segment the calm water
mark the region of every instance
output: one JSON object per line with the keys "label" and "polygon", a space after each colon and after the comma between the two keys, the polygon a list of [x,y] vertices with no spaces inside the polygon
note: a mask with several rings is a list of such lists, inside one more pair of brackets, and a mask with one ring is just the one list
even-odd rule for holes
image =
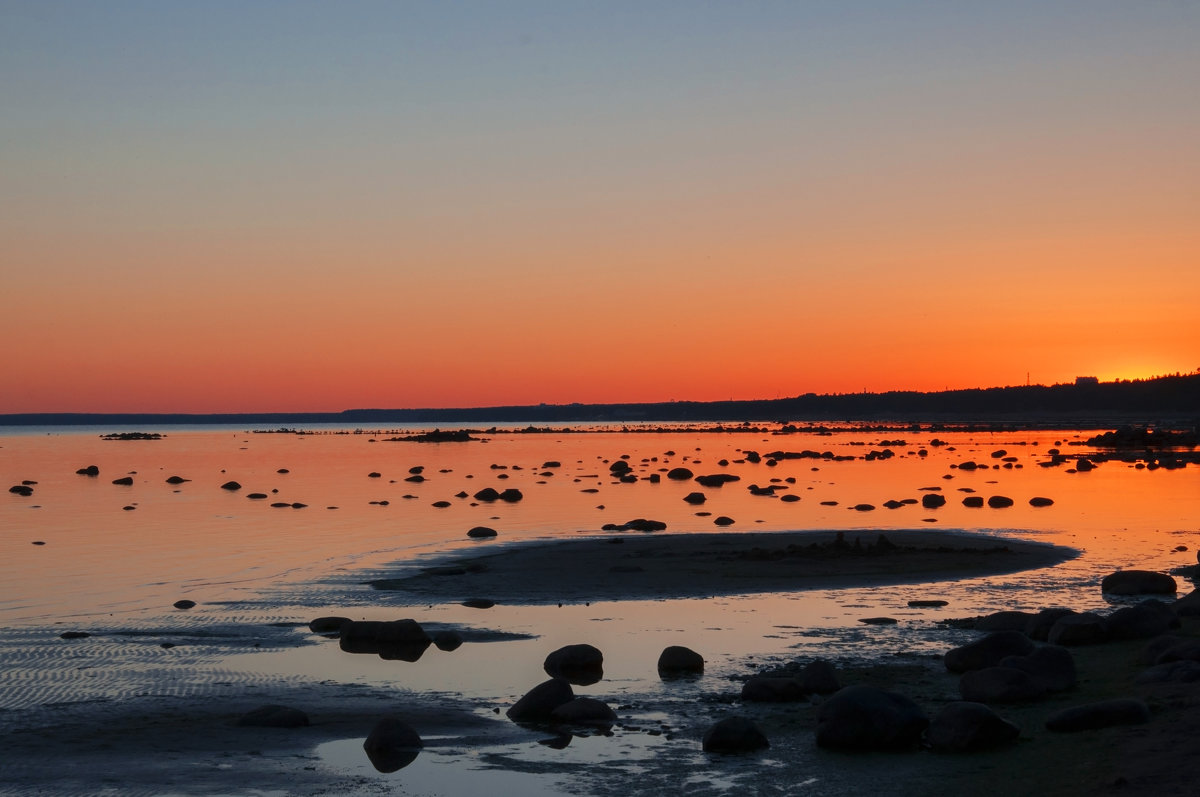
{"label": "calm water", "polygon": [[[452,693],[485,708],[510,702],[540,680],[543,656],[563,643],[590,642],[605,651],[606,679],[589,691],[613,702],[663,692],[653,665],[663,646],[680,643],[702,651],[711,666],[704,679],[715,691],[753,655],[760,661],[810,656],[854,657],[943,650],[948,638],[936,620],[1010,608],[1105,607],[1098,586],[1101,576],[1120,568],[1166,569],[1195,562],[1200,540],[1200,480],[1195,469],[1143,469],[1114,459],[1087,473],[1040,467],[1054,447],[1071,456],[1090,454],[1078,432],[761,434],[681,433],[496,434],[481,442],[432,444],[389,442],[374,434],[254,434],[239,430],[156,428],[168,436],[154,441],[102,441],[99,430],[0,435],[0,478],[5,486],[34,480],[33,495],[0,497],[0,622],[8,631],[0,662],[12,676],[0,691],[0,708],[22,709],[57,700],[136,695],[157,672],[158,645],[111,644],[103,671],[85,682],[73,674],[78,662],[28,658],[31,646],[62,631],[180,633],[274,624],[282,644],[243,654],[228,648],[187,662],[196,690],[206,689],[204,676],[332,681]],[[642,517],[666,521],[668,534],[712,531],[717,514],[736,519],[729,531],[843,529],[868,536],[886,529],[960,529],[1053,542],[1078,548],[1082,556],[1050,569],[945,583],[686,600],[498,607],[484,612],[455,605],[405,607],[399,594],[373,592],[362,582],[385,573],[395,575],[448,551],[491,550],[507,542],[598,534],[602,525]],[[411,666],[343,653],[309,634],[302,624],[323,613],[384,620],[414,616],[422,622],[503,631],[531,639],[474,646],[485,652],[446,654],[435,649]],[[743,477],[709,494],[702,508],[682,501],[698,484],[644,478],[680,465],[700,473],[729,472]],[[780,460],[776,466],[745,461],[748,451],[826,451],[855,460]],[[936,510],[882,507],[885,501],[921,497],[923,487],[940,487],[949,504]],[[321,752],[344,767],[366,767],[358,741]],[[486,487],[520,489],[520,503],[478,503],[469,496]],[[1017,502],[1008,509],[966,508],[960,499],[967,495],[1007,495]],[[776,483],[802,498],[795,503],[750,494],[746,487]],[[611,478],[609,463],[626,456],[640,480],[626,485]],[[931,595],[951,601],[946,609],[908,609],[907,600]],[[465,532],[476,524],[494,527],[498,540],[470,541]],[[902,621],[895,627],[862,626],[858,619],[884,613]],[[547,751],[535,746],[505,753],[532,764]],[[616,756],[654,755],[654,740]],[[182,597],[199,604],[187,613],[171,608]],[[586,744],[562,756],[595,759]],[[1052,507],[1030,507],[1034,495],[1054,499]],[[895,456],[867,461],[866,453],[888,449]],[[95,464],[99,477],[76,475],[76,469]],[[967,460],[987,465],[970,471],[955,467]],[[244,485],[238,492],[219,489],[232,479]],[[272,502],[303,503],[304,508],[272,508]],[[435,768],[442,759],[430,754],[420,766]],[[864,502],[877,506],[868,513],[848,508]],[[418,466],[425,481],[405,481]],[[991,456],[1002,448],[1013,463]],[[132,486],[111,484],[130,474]]]}

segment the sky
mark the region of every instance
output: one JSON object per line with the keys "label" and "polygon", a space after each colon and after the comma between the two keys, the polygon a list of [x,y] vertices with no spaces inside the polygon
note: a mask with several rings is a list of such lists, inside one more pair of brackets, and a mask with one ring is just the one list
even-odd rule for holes
{"label": "sky", "polygon": [[1154,376],[1200,369],[1200,0],[947,2],[650,2],[310,2],[0,1],[0,412],[248,412],[772,398],[814,393],[965,388]]}

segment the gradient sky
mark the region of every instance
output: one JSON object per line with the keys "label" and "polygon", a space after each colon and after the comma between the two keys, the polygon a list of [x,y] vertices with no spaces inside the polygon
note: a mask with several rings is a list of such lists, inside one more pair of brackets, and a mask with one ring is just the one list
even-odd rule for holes
{"label": "gradient sky", "polygon": [[1200,368],[1200,2],[590,2],[64,2],[0,2],[0,411],[332,411],[346,408],[765,398],[815,392],[969,387],[1138,377]]}

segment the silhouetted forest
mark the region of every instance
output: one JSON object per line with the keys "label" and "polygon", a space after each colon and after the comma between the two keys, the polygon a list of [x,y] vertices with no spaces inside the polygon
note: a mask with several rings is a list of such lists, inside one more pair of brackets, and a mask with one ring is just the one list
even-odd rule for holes
{"label": "silhouetted forest", "polygon": [[813,394],[770,400],[604,404],[569,404],[437,409],[356,409],[335,413],[155,414],[39,413],[0,415],[0,425],[93,425],[150,424],[301,425],[323,423],[354,425],[379,425],[409,423],[503,423],[773,421],[787,422],[830,421],[929,422],[1079,425],[1091,428],[1107,423],[1164,422],[1194,426],[1200,419],[1200,373],[1108,382],[1081,380],[1072,384],[1020,386],[935,392],[895,391],[881,393]]}

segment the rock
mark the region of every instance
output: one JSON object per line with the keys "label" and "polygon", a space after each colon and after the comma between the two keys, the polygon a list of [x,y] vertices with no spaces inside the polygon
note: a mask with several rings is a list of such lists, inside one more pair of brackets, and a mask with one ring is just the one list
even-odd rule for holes
{"label": "rock", "polygon": [[1200,662],[1191,660],[1183,660],[1161,663],[1147,669],[1135,677],[1135,683],[1140,684],[1175,683],[1194,683],[1200,680]]}
{"label": "rock", "polygon": [[926,732],[926,737],[933,750],[940,752],[967,752],[992,748],[1014,742],[1021,732],[1018,726],[1002,718],[986,705],[976,702],[954,702],[948,704],[932,719]]}
{"label": "rock", "polygon": [[1200,661],[1200,640],[1192,639],[1181,639],[1176,643],[1165,647],[1153,661],[1157,664],[1187,660]]}
{"label": "rock", "polygon": [[310,621],[309,626],[310,631],[317,634],[326,635],[340,635],[344,626],[352,622],[350,618],[335,616],[323,616]]}
{"label": "rock", "polygon": [[112,485],[127,486],[133,486],[134,481],[131,475],[112,480]]}
{"label": "rock", "polygon": [[1027,656],[1008,656],[1001,660],[1000,666],[1025,671],[1042,687],[1049,692],[1065,691],[1074,688],[1077,682],[1077,673],[1073,655],[1067,648],[1055,645],[1045,645],[1037,648]]}
{"label": "rock", "polygon": [[770,747],[769,741],[758,726],[750,719],[736,716],[722,719],[708,729],[702,738],[702,748],[705,752],[727,754],[750,752]]}
{"label": "rock", "polygon": [[917,600],[911,600],[907,602],[908,607],[913,608],[934,608],[948,606],[948,601],[939,599],[919,599]]}
{"label": "rock", "polygon": [[706,495],[701,492],[691,492],[682,499],[686,502],[694,505],[703,504],[706,500]]}
{"label": "rock", "polygon": [[91,477],[95,477],[99,475],[99,468],[95,465],[90,465],[86,467],[76,470],[76,474],[89,476]]}
{"label": "rock", "polygon": [[803,690],[809,694],[833,694],[842,688],[835,667],[828,661],[820,659],[807,663],[797,678]]}
{"label": "rock", "polygon": [[692,479],[694,475],[692,471],[684,467],[677,467],[668,471],[666,477],[671,480],[678,480],[682,481]]}
{"label": "rock", "polygon": [[942,494],[930,492],[923,495],[921,499],[922,508],[931,509],[942,507],[946,504],[946,499]]}
{"label": "rock", "polygon": [[657,667],[660,677],[670,677],[702,673],[704,669],[704,659],[700,654],[686,647],[680,646],[668,646],[662,652],[658,660]]}
{"label": "rock", "polygon": [[1149,665],[1158,663],[1159,656],[1169,649],[1180,644],[1183,640],[1179,637],[1172,635],[1163,635],[1152,640],[1145,645],[1140,655],[1140,659],[1141,663]]}
{"label": "rock", "polygon": [[816,741],[819,746],[855,750],[903,749],[915,747],[928,723],[926,715],[913,701],[899,694],[867,686],[849,686],[840,690],[820,705],[817,714]]}
{"label": "rock", "polygon": [[975,624],[975,630],[987,632],[1008,631],[1017,631],[1023,633],[1034,615],[1020,611],[1011,610],[992,613],[978,618]]}
{"label": "rock", "polygon": [[897,624],[897,620],[895,618],[887,617],[870,617],[868,618],[860,618],[859,622],[869,625],[893,625]]}
{"label": "rock", "polygon": [[498,536],[496,530],[488,527],[479,526],[471,528],[467,533],[467,536],[473,538],[490,538]]}
{"label": "rock", "polygon": [[9,488],[10,493],[26,497],[32,496],[33,492],[33,487],[26,485],[14,485]]}
{"label": "rock", "polygon": [[448,652],[456,650],[463,644],[463,640],[460,634],[453,630],[446,629],[436,632],[433,636],[433,644],[440,650]]}
{"label": "rock", "polygon": [[173,475],[165,480],[168,484],[176,485],[188,482],[190,480],[183,477],[177,475]]}
{"label": "rock", "polygon": [[1177,616],[1196,616],[1200,615],[1200,590],[1193,590],[1193,591],[1175,601],[1171,606]]}
{"label": "rock", "polygon": [[1146,639],[1158,636],[1173,628],[1180,628],[1180,620],[1170,605],[1152,598],[1132,606],[1124,607],[1116,610],[1106,618],[1106,625],[1111,637],[1117,639]]}
{"label": "rock", "polygon": [[726,516],[719,516],[713,520],[714,524],[718,526],[728,526],[734,524],[735,521],[731,518]]}
{"label": "rock", "polygon": [[1074,646],[1100,643],[1108,640],[1107,626],[1104,618],[1092,612],[1079,613],[1073,612],[1059,618],[1048,632],[1047,641],[1053,645]]}
{"label": "rock", "polygon": [[256,492],[254,493],[250,493],[246,496],[248,499],[257,500],[267,499],[269,497],[266,493]]}
{"label": "rock", "polygon": [[743,682],[740,698],[746,702],[796,702],[804,699],[806,695],[797,679],[789,677],[777,677],[761,675],[756,675]]}
{"label": "rock", "polygon": [[854,511],[865,512],[871,511],[875,510],[875,506],[869,503],[860,503],[851,507]]}
{"label": "rock", "polygon": [[226,482],[219,488],[229,491],[236,491],[242,489],[242,486],[239,482],[231,480]]}
{"label": "rock", "polygon": [[1151,571],[1137,570],[1124,570],[1115,572],[1105,577],[1101,583],[1102,592],[1117,595],[1159,594],[1174,595],[1177,591],[1177,585],[1174,578],[1166,574]]}
{"label": "rock", "polygon": [[1029,500],[1029,504],[1034,507],[1044,507],[1053,505],[1055,503],[1052,499],[1044,497],[1034,497]]}
{"label": "rock", "polygon": [[641,518],[630,520],[623,524],[623,529],[628,530],[644,532],[649,532],[665,530],[668,525],[663,521]]}
{"label": "rock", "polygon": [[411,618],[393,621],[352,621],[342,627],[339,644],[342,650],[349,653],[379,655],[382,659],[416,662],[433,641],[419,624]]}
{"label": "rock", "polygon": [[239,726],[285,728],[305,727],[309,725],[309,719],[306,713],[300,710],[280,705],[263,705],[241,716],[236,723]]}
{"label": "rock", "polygon": [[368,473],[368,478],[373,478],[377,479],[382,477],[380,472],[373,472],[375,471]]}
{"label": "rock", "polygon": [[1075,613],[1071,609],[1056,607],[1042,609],[1030,619],[1024,630],[1025,635],[1037,641],[1047,641],[1049,633],[1056,622],[1063,617]]}
{"label": "rock", "polygon": [[88,638],[92,635],[88,632],[76,631],[68,631],[59,635],[61,639],[68,640]]}
{"label": "rock", "polygon": [[1014,500],[1006,496],[998,495],[988,497],[987,502],[988,506],[992,508],[1005,508],[1013,506]]}
{"label": "rock", "polygon": [[495,601],[484,598],[472,598],[462,601],[461,605],[468,608],[485,609],[489,609],[495,607]]}
{"label": "rock", "polygon": [[962,675],[959,685],[959,693],[965,701],[988,703],[1001,703],[1024,702],[1038,699],[1044,696],[1047,691],[1027,672],[1020,669],[1001,666],[995,666],[966,672]]}
{"label": "rock", "polygon": [[1129,698],[1119,698],[1110,700],[1076,706],[1061,710],[1050,716],[1044,724],[1048,730],[1059,732],[1073,732],[1108,727],[1117,725],[1140,724],[1150,721],[1150,708],[1141,700]]}
{"label": "rock", "polygon": [[993,633],[971,643],[947,651],[944,655],[944,663],[948,671],[959,673],[995,666],[1005,657],[1013,655],[1020,656],[1029,654],[1034,648],[1034,643],[1018,631],[1002,631]]}
{"label": "rock", "polygon": [[556,707],[573,700],[575,696],[568,681],[559,678],[553,678],[536,686],[507,710],[506,714],[511,720],[519,722],[527,721],[548,720]]}
{"label": "rock", "polygon": [[617,721],[617,716],[614,710],[601,700],[588,697],[577,697],[552,709],[550,719],[556,722],[572,725],[579,725],[606,728],[610,727]]}
{"label": "rock", "polygon": [[500,499],[501,493],[490,486],[475,493],[473,496],[476,500],[490,503]]}
{"label": "rock", "polygon": [[418,733],[406,723],[395,717],[381,719],[374,727],[364,741],[363,748],[372,764],[378,771],[385,773],[395,772],[409,765],[416,758],[423,746],[423,742]]}
{"label": "rock", "polygon": [[707,487],[720,487],[724,484],[730,482],[739,481],[741,477],[731,474],[713,474],[709,475],[703,475],[695,477],[695,481],[701,485]]}
{"label": "rock", "polygon": [[515,503],[521,501],[523,498],[523,494],[519,489],[513,488],[508,488],[499,493],[499,499],[508,503]]}
{"label": "rock", "polygon": [[194,607],[197,605],[194,601],[186,599],[182,599],[173,603],[174,608],[182,610],[186,610]]}
{"label": "rock", "polygon": [[553,678],[560,678],[571,684],[584,686],[596,683],[603,678],[603,655],[600,650],[590,644],[575,644],[562,647],[552,652],[546,657],[543,667],[546,673]]}

